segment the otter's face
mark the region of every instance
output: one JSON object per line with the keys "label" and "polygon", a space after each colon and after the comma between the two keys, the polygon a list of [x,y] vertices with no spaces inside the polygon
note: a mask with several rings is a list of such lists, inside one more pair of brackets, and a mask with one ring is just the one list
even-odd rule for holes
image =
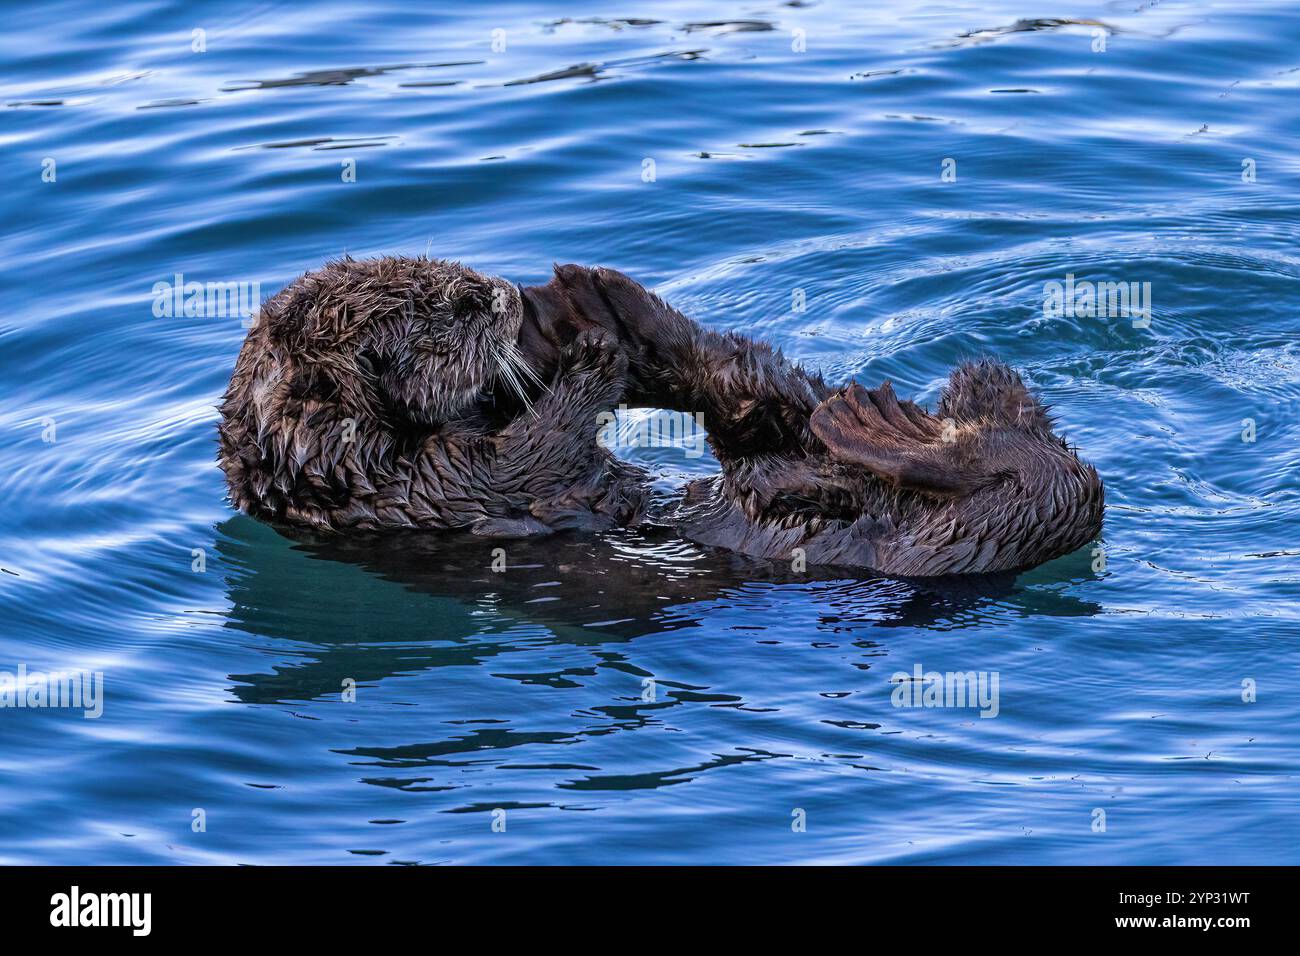
{"label": "otter's face", "polygon": [[380,418],[402,418],[424,426],[434,426],[462,415],[503,375],[516,379],[515,344],[523,314],[517,288],[502,279],[485,276],[456,263],[420,258],[389,258],[370,261],[339,260],[301,278],[262,307],[272,342],[297,366],[360,413]]}
{"label": "otter's face", "polygon": [[908,516],[904,533],[881,549],[891,573],[936,574],[1020,569],[1077,550],[1100,533],[1104,494],[1098,474],[1053,433],[1051,420],[1014,371],[998,362],[985,361],[961,366],[951,375],[934,416],[910,402],[899,402],[889,385],[870,391],[855,385],[832,396],[815,411],[810,424],[837,463],[861,469],[892,487]]}
{"label": "otter's face", "polygon": [[381,320],[360,358],[371,361],[382,392],[414,421],[433,426],[453,418],[474,404],[501,376],[518,385],[516,342],[523,314],[517,288],[502,279],[484,276],[458,266],[436,269],[432,284],[421,287],[422,296],[413,296],[409,310]]}

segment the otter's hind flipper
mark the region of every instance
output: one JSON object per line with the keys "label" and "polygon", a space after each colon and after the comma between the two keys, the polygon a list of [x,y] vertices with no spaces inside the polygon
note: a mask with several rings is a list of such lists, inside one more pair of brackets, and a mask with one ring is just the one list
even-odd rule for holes
{"label": "otter's hind flipper", "polygon": [[984,463],[971,456],[959,428],[929,414],[912,402],[900,402],[888,382],[871,391],[858,384],[847,386],[821,403],[811,416],[810,427],[837,462],[858,466],[900,487],[931,496],[944,497],[968,494],[990,475]]}

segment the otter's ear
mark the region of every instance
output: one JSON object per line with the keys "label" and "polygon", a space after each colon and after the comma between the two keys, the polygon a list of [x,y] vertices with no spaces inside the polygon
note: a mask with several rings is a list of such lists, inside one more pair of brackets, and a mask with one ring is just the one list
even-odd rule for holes
{"label": "otter's ear", "polygon": [[447,291],[449,304],[455,319],[461,320],[477,315],[488,314],[492,309],[494,289],[490,280],[481,276],[464,276],[451,283]]}
{"label": "otter's ear", "polygon": [[854,383],[822,402],[811,416],[810,427],[836,461],[862,467],[878,477],[915,492],[941,498],[961,496],[974,491],[988,475],[958,435],[945,435],[945,424],[910,401],[898,401],[889,382],[872,391]]}

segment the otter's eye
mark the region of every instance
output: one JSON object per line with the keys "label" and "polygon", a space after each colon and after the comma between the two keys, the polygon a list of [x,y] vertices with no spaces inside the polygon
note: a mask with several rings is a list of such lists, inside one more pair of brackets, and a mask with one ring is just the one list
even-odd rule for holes
{"label": "otter's eye", "polygon": [[358,353],[357,357],[357,361],[361,371],[372,379],[377,375],[379,363],[379,357],[373,350],[367,349]]}
{"label": "otter's eye", "polygon": [[492,302],[492,286],[487,283],[477,283],[456,289],[456,294],[451,302],[452,320],[458,323],[477,319],[490,311]]}

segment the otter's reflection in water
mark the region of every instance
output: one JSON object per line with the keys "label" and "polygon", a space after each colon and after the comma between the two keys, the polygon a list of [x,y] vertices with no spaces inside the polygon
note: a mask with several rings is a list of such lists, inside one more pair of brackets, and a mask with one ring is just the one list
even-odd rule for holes
{"label": "otter's reflection in water", "polygon": [[[332,722],[321,729],[322,745],[343,756],[361,782],[426,796],[429,812],[462,813],[507,808],[594,809],[571,798],[583,793],[655,789],[698,779],[706,771],[799,754],[859,772],[877,769],[877,756],[869,756],[890,713],[888,674],[942,645],[966,639],[973,648],[989,643],[978,627],[1024,615],[1091,615],[1099,609],[1047,587],[1026,586],[1012,578],[911,582],[784,566],[706,551],[657,531],[508,542],[429,535],[379,541],[290,541],[249,519],[237,516],[220,526],[219,545],[231,603],[226,626],[270,639],[279,660],[262,673],[231,674],[230,694],[242,704],[283,705],[297,716]],[[337,707],[345,682],[356,682],[359,705]],[[896,642],[910,649],[894,663],[882,663]]]}
{"label": "otter's reflection in water", "polygon": [[[1015,574],[917,581],[845,575],[843,569],[811,567],[797,572],[791,566],[702,549],[664,532],[619,532],[601,536],[559,535],[538,541],[485,542],[472,536],[415,534],[362,540],[296,538],[287,548],[263,547],[279,534],[239,515],[221,525],[217,551],[231,569],[229,626],[256,634],[312,644],[300,660],[269,675],[232,675],[238,700],[253,703],[299,700],[337,694],[343,676],[370,682],[415,669],[481,663],[508,652],[510,644],[491,639],[504,631],[526,627],[530,641],[585,646],[617,644],[685,628],[698,628],[726,609],[743,609],[777,592],[813,600],[819,630],[855,634],[854,644],[879,655],[878,637],[891,628],[915,628],[952,631],[1023,613],[1069,616],[1095,615],[1100,607],[1065,594],[1018,588]],[[758,615],[729,625],[778,640],[816,636],[790,633],[789,623]]]}

